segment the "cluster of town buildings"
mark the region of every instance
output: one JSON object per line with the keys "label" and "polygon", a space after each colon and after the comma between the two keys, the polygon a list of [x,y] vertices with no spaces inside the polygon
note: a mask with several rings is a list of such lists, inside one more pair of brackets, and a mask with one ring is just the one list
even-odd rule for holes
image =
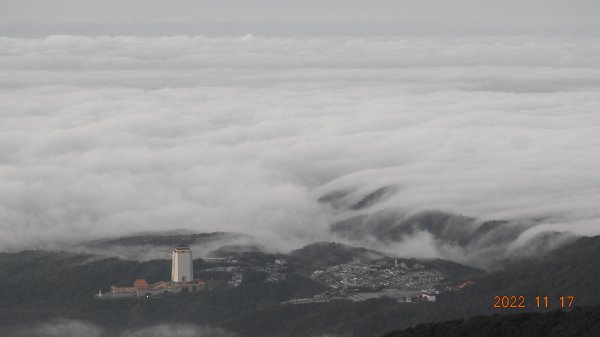
{"label": "cluster of town buildings", "polygon": [[392,268],[384,262],[377,264],[369,264],[355,263],[335,265],[324,270],[316,270],[311,275],[312,279],[328,286],[331,290],[314,296],[310,298],[299,298],[286,301],[281,304],[303,304],[327,302],[336,300],[363,301],[385,297],[394,299],[399,302],[408,303],[435,303],[439,292],[436,287],[446,276],[437,270],[427,268],[417,263],[409,267],[405,262],[398,263],[395,259]]}
{"label": "cluster of town buildings", "polygon": [[351,291],[347,292],[343,290],[334,290],[318,294],[308,298],[297,298],[281,302],[282,305],[291,304],[304,304],[328,302],[332,301],[341,300],[356,302],[366,301],[371,299],[388,298],[393,299],[401,303],[431,303],[436,302],[436,297],[439,293],[439,291],[432,289],[425,290],[409,289],[383,289],[378,291]]}
{"label": "cluster of town buildings", "polygon": [[405,263],[398,264],[396,260],[392,268],[376,264],[362,264],[358,263],[342,264],[330,267],[324,270],[317,270],[312,273],[311,278],[325,284],[334,289],[414,289],[428,287],[437,284],[444,279],[444,274],[434,269],[426,269],[424,266],[417,264],[409,268]]}
{"label": "cluster of town buildings", "polygon": [[148,297],[150,296],[171,293],[178,293],[184,291],[195,291],[203,288],[205,284],[202,280],[195,280],[193,276],[193,261],[191,249],[188,247],[176,247],[172,253],[172,265],[171,282],[161,281],[150,284],[144,279],[138,279],[134,281],[131,287],[124,287],[112,286],[110,293],[103,294],[101,290],[96,296],[96,298],[104,299],[111,298]]}

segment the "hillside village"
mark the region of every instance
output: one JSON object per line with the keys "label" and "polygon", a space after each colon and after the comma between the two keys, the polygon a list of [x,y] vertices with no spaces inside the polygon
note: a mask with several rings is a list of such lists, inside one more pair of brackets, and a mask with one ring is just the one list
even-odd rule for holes
{"label": "hillside village", "polygon": [[[336,264],[328,267],[307,272],[308,277],[328,289],[309,298],[292,298],[282,302],[283,305],[316,303],[340,300],[351,301],[363,301],[371,299],[387,297],[403,303],[434,303],[438,294],[443,291],[456,290],[472,283],[450,286],[446,275],[439,271],[415,262],[411,264],[403,261],[384,259],[376,262],[366,263],[357,262]],[[163,280],[149,284],[144,278],[136,279],[131,286],[112,286],[109,292],[103,293],[101,289],[95,297],[99,299],[111,299],[144,297],[148,298],[156,296],[198,291],[206,289],[206,282],[194,276],[192,250],[188,247],[177,247],[172,251],[171,280],[167,281]],[[294,272],[284,257],[275,258],[272,263],[243,263],[233,257],[202,258],[206,266],[202,269],[202,273],[219,273],[230,275],[225,284],[225,288],[237,288],[243,285],[245,273],[251,272],[265,274],[263,282],[269,283],[286,280],[289,274]]]}

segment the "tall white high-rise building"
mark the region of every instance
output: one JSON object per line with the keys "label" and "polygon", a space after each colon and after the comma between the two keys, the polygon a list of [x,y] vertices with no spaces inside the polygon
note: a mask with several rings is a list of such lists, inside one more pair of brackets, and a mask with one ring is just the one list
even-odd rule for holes
{"label": "tall white high-rise building", "polygon": [[172,257],[172,276],[171,281],[176,283],[189,282],[193,281],[193,262],[191,249],[188,247],[178,247],[173,250]]}

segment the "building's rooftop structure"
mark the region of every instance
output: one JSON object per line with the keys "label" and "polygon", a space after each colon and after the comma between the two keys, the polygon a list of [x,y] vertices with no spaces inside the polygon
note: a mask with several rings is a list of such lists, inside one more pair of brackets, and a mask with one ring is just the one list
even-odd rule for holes
{"label": "building's rooftop structure", "polygon": [[174,252],[191,252],[191,248],[189,247],[182,246],[174,248]]}

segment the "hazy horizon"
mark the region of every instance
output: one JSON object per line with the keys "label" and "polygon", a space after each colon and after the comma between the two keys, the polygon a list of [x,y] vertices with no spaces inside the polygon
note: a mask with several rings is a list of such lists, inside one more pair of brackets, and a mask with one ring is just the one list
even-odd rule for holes
{"label": "hazy horizon", "polygon": [[298,36],[303,37],[336,36],[480,36],[493,35],[590,36],[597,37],[600,31],[600,6],[596,0],[568,0],[491,1],[463,0],[447,1],[439,0],[361,1],[357,0],[285,1],[260,0],[146,1],[139,0],[111,1],[88,0],[84,2],[72,0],[59,0],[50,2],[41,0],[5,0],[0,5],[0,35],[20,37],[44,37],[50,35],[120,36],[124,35],[139,36],[205,35],[215,37],[252,35],[263,36]]}

